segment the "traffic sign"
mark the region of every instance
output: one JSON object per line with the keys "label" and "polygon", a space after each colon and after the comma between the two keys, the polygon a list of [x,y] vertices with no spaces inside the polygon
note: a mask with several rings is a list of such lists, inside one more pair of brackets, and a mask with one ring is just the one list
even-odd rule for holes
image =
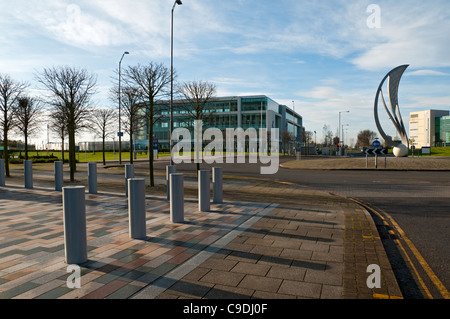
{"label": "traffic sign", "polygon": [[380,147],[381,145],[380,141],[376,140],[374,142],[373,140],[372,146],[376,148]]}
{"label": "traffic sign", "polygon": [[365,153],[368,155],[372,155],[370,154],[374,155],[376,154],[383,155],[387,154],[387,150],[385,149],[369,149],[369,148],[365,150]]}

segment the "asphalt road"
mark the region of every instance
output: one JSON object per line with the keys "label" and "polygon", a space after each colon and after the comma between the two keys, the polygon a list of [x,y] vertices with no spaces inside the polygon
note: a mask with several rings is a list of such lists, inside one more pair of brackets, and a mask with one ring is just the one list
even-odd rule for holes
{"label": "asphalt road", "polygon": [[[275,181],[292,183],[302,187],[324,191],[338,195],[362,200],[378,210],[383,211],[394,220],[405,234],[405,238],[410,240],[417,249],[420,255],[446,289],[450,290],[450,228],[450,172],[413,171],[337,170],[294,170],[282,168],[274,175],[260,175],[260,164],[222,164],[224,175],[243,176],[254,178],[263,178]],[[422,289],[413,287],[410,276],[417,270],[420,280],[424,281],[425,290],[430,289],[429,295],[442,298],[435,286],[435,279],[431,280],[418,264],[423,260],[418,260],[408,274],[399,273],[405,283],[406,296],[413,298],[426,297],[427,292]],[[195,172],[195,164],[178,164],[176,172]],[[398,255],[392,254],[392,263],[396,264],[405,263]],[[167,163],[161,162],[155,165],[162,169]],[[202,164],[202,169],[210,168],[210,165]],[[280,162],[291,160],[294,158],[283,158]],[[409,256],[414,254],[409,251]]]}

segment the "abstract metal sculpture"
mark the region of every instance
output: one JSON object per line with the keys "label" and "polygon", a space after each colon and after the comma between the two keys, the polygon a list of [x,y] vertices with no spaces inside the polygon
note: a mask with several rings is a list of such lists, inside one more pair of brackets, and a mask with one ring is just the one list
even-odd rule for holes
{"label": "abstract metal sculpture", "polygon": [[[405,127],[403,122],[398,103],[398,89],[401,78],[404,72],[409,65],[402,65],[390,71],[383,79],[378,88],[375,100],[374,109],[375,121],[379,132],[385,141],[387,145],[394,147],[393,152],[396,157],[405,157],[408,155],[409,143]],[[380,95],[387,114],[393,123],[401,139],[401,142],[393,141],[391,137],[387,136],[381,126],[378,115],[378,103]],[[382,88],[386,80],[388,78],[388,90],[390,105],[390,111],[387,106],[383,94]]]}

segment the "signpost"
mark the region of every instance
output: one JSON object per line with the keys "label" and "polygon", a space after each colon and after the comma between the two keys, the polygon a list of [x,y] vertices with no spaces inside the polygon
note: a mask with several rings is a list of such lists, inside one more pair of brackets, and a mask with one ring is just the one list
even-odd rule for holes
{"label": "signpost", "polygon": [[153,140],[153,144],[154,156],[157,156],[155,157],[159,158],[158,155],[158,140],[156,139]]}
{"label": "signpost", "polygon": [[368,155],[372,154],[375,155],[375,168],[377,168],[378,155],[384,155],[385,157],[385,169],[386,167],[386,156],[387,150],[383,148],[381,149],[380,150],[381,142],[378,140],[376,140],[372,142],[372,144],[373,148],[368,148],[365,150],[366,156],[366,168],[368,168]]}

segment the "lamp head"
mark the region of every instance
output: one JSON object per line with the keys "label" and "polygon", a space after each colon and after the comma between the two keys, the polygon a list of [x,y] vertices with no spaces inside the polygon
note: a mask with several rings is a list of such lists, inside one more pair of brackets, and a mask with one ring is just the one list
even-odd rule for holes
{"label": "lamp head", "polygon": [[176,4],[181,5],[182,5],[182,1],[180,0],[176,0]]}

